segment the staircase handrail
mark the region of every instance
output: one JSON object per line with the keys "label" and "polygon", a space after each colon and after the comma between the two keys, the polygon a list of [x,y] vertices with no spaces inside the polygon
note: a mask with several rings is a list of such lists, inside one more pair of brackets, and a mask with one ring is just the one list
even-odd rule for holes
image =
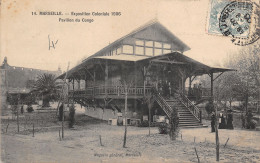
{"label": "staircase handrail", "polygon": [[195,118],[201,122],[201,110],[188,99],[184,94],[180,93],[179,94],[181,97],[181,101],[194,116]]}
{"label": "staircase handrail", "polygon": [[169,118],[171,117],[171,113],[173,108],[169,105],[161,95],[157,93],[155,97],[157,97],[155,99],[157,102],[165,112]]}

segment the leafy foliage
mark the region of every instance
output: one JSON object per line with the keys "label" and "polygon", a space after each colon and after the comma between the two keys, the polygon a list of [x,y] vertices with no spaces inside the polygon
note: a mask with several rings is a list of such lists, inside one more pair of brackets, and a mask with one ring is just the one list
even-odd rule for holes
{"label": "leafy foliage", "polygon": [[158,127],[159,133],[160,134],[168,134],[169,132],[169,125],[166,123],[160,123]]}
{"label": "leafy foliage", "polygon": [[34,111],[33,107],[30,105],[27,107],[27,112],[30,113]]}
{"label": "leafy foliage", "polygon": [[210,101],[206,104],[205,108],[208,114],[211,114],[214,110],[214,105],[212,101]]}
{"label": "leafy foliage", "polygon": [[[241,48],[241,49],[238,53],[230,54],[225,60],[223,65],[220,66],[234,69],[237,71],[226,72],[214,81],[214,99],[218,101],[224,101],[229,102],[231,108],[232,101],[237,100],[245,102],[244,108],[247,108],[248,103],[250,99],[259,100],[260,88],[260,54],[259,56],[260,48],[260,43],[257,44],[249,45],[245,47]],[[210,82],[209,77],[202,78],[202,82],[206,87],[210,87]]]}
{"label": "leafy foliage", "polygon": [[141,122],[138,126],[139,127],[148,127],[149,125],[149,121],[147,120],[145,120]]}
{"label": "leafy foliage", "polygon": [[179,127],[179,117],[177,111],[173,110],[171,114],[171,116],[169,124],[165,123],[160,123],[158,127],[159,133],[162,134],[169,134],[169,135],[171,139],[172,140],[176,140],[177,136],[178,138],[179,130],[180,130]]}
{"label": "leafy foliage", "polygon": [[56,81],[56,79],[54,75],[50,74],[45,74],[38,76],[37,79],[33,85],[33,89],[31,92],[31,93],[35,93],[38,97],[42,97],[43,99],[43,107],[45,107],[49,106],[50,99],[51,100],[57,100],[59,95],[60,90],[60,86]]}

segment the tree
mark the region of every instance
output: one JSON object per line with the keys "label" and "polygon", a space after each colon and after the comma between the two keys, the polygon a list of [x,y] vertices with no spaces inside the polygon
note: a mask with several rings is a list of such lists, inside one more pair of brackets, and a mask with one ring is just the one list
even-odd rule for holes
{"label": "tree", "polygon": [[238,72],[229,72],[221,75],[216,81],[214,89],[215,95],[214,93],[215,99],[215,100],[219,102],[224,101],[226,102],[224,104],[226,108],[226,103],[229,102],[229,106],[231,109],[232,103],[234,100],[239,98],[237,91],[238,87],[239,89],[238,85],[242,85],[240,83],[240,79],[238,74],[236,73]]}
{"label": "tree", "polygon": [[[222,74],[218,79],[213,82],[215,82],[214,87],[214,99],[219,102],[224,100],[229,102],[229,106],[231,107],[232,101],[236,100],[240,100],[244,102],[245,111],[247,112],[248,104],[250,97],[258,101],[258,110],[259,112],[260,92],[260,43],[257,44],[249,45],[243,48],[236,53],[231,54],[224,60],[223,67],[228,67],[237,70],[236,72],[230,72]],[[210,83],[208,76],[207,78],[202,78],[201,82],[205,85],[209,87]]]}
{"label": "tree", "polygon": [[130,67],[126,64],[122,64],[121,67],[121,79],[120,81],[122,86],[124,90],[125,96],[125,108],[124,106],[125,114],[124,112],[125,120],[125,129],[123,142],[123,146],[125,149],[126,145],[127,129],[127,115],[128,107],[127,109],[128,103],[128,91],[131,86],[133,86],[135,78],[133,79],[134,78],[130,75],[128,73],[132,71]]}
{"label": "tree", "polygon": [[239,76],[239,80],[236,80],[235,87],[233,90],[236,94],[241,96],[245,104],[245,109],[247,113],[248,109],[248,105],[249,99],[251,97],[254,99],[258,100],[258,106],[259,104],[260,84],[260,44],[258,43],[259,44],[255,44],[247,46],[242,49],[236,54],[231,55],[231,57],[226,61],[226,65],[237,70],[237,75]]}
{"label": "tree", "polygon": [[126,143],[127,129],[127,115],[128,107],[127,109],[128,103],[128,91],[131,86],[132,86],[132,82],[128,82],[128,80],[126,80],[126,77],[123,81],[122,79],[121,82],[124,88],[123,87],[125,94],[125,114],[124,112],[125,120],[125,129],[124,136],[123,145],[124,149],[126,147]]}
{"label": "tree", "polygon": [[151,94],[150,94],[146,96],[145,97],[144,101],[146,102],[148,107],[149,113],[149,137],[150,135],[150,127],[151,123],[150,125],[151,121],[151,110],[155,101],[155,97],[156,91],[155,89],[152,89]]}
{"label": "tree", "polygon": [[31,92],[31,93],[35,93],[38,97],[42,97],[43,102],[42,106],[44,107],[48,107],[49,105],[50,100],[54,100],[58,99],[59,94],[60,90],[60,85],[56,82],[56,78],[54,75],[50,74],[48,74],[44,73],[44,74],[37,77],[37,79],[33,85],[33,89]]}
{"label": "tree", "polygon": [[171,114],[170,121],[170,131],[169,133],[171,140],[176,140],[177,137],[179,133],[179,117],[178,113],[176,109],[173,109]]}

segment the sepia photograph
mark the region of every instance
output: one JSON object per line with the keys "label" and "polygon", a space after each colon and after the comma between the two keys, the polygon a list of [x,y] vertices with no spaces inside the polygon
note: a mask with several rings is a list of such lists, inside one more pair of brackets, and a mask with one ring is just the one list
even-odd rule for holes
{"label": "sepia photograph", "polygon": [[260,12],[260,0],[123,0],[58,0],[54,1],[48,0],[0,0],[1,21],[0,30],[0,89],[1,145],[0,158],[2,163],[45,163],[132,162],[136,163],[151,162],[174,162],[178,163],[189,162],[260,162]]}

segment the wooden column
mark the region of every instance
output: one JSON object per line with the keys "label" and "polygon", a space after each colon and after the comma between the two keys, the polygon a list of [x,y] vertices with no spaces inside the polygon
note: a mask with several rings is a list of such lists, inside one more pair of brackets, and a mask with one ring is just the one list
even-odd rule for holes
{"label": "wooden column", "polygon": [[145,84],[146,80],[146,70],[145,65],[143,69],[144,71],[143,70],[144,74],[143,73],[144,76],[143,82],[144,84],[144,93],[143,93],[145,97],[146,82]]}
{"label": "wooden column", "polygon": [[108,64],[106,59],[105,68],[105,92],[106,98],[108,95],[107,91],[108,83]]}
{"label": "wooden column", "polygon": [[[137,72],[136,63],[134,63],[134,81],[135,93],[135,99],[136,97],[137,85]],[[134,101],[134,111],[137,112],[137,103],[136,99]]]}
{"label": "wooden column", "polygon": [[213,73],[211,71],[210,75],[211,81],[211,97],[212,103],[214,99],[213,94],[214,96],[213,89],[213,85],[214,81],[213,77]]}
{"label": "wooden column", "polygon": [[189,79],[189,91],[191,89],[192,81],[192,76],[190,76]]}
{"label": "wooden column", "polygon": [[257,106],[256,107],[257,113],[260,113],[260,86],[258,86],[258,95]]}
{"label": "wooden column", "polygon": [[187,97],[191,96],[191,92],[192,80],[192,76],[190,76],[189,79],[189,87],[187,96],[189,96]]}
{"label": "wooden column", "polygon": [[184,86],[185,88],[184,84],[185,86],[184,81],[184,73],[178,66],[178,70],[181,78],[181,83],[180,87],[181,87],[182,94],[184,94]]}
{"label": "wooden column", "polygon": [[96,80],[96,76],[95,69],[94,67],[93,78],[93,97],[95,94],[95,90]]}
{"label": "wooden column", "polygon": [[211,84],[211,100],[213,101],[211,101],[215,110],[215,133],[216,149],[216,161],[219,161],[219,143],[218,128],[218,116],[217,107],[214,106],[214,91],[213,93],[214,89],[213,91],[214,85],[214,77],[213,72],[210,72]]}
{"label": "wooden column", "polygon": [[72,85],[73,95],[72,100],[73,98],[73,104],[74,102],[74,91],[75,93],[74,89],[75,91],[74,85],[74,81],[75,79],[73,77]]}
{"label": "wooden column", "polygon": [[182,93],[184,96],[185,90],[184,78],[183,73],[181,78],[182,80]]}

